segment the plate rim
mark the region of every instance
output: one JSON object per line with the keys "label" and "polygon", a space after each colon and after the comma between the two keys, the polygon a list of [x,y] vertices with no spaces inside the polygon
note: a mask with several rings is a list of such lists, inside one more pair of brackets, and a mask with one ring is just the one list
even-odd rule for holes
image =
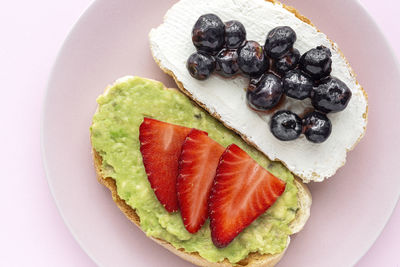
{"label": "plate rim", "polygon": [[40,144],[41,156],[42,164],[49,189],[51,195],[56,206],[58,212],[63,222],[72,236],[75,241],[82,250],[96,266],[101,266],[94,255],[86,249],[82,241],[74,231],[70,223],[67,219],[64,213],[61,208],[61,205],[57,199],[53,185],[52,179],[50,177],[50,172],[48,166],[48,162],[46,154],[45,135],[45,115],[47,110],[49,95],[51,88],[52,81],[58,65],[63,52],[66,46],[72,38],[76,30],[78,25],[85,19],[89,16],[90,12],[101,1],[97,0],[90,0],[88,5],[81,13],[71,26],[71,27],[56,54],[55,60],[53,61],[47,80],[45,88],[44,96],[42,98],[42,103],[40,119]]}

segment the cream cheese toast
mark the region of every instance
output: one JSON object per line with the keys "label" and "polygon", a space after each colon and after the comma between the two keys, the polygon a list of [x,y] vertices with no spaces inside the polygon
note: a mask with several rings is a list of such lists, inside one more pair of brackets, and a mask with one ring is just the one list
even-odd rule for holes
{"label": "cream cheese toast", "polygon": [[[291,171],[305,182],[314,181],[321,181],[335,174],[338,168],[344,165],[347,152],[352,149],[364,134],[367,122],[367,97],[362,87],[357,81],[353,71],[336,44],[320,31],[307,19],[299,14],[294,8],[288,7],[276,1],[252,0],[247,1],[229,0],[214,1],[210,0],[199,1],[193,0],[181,0],[169,9],[162,24],[150,32],[150,46],[154,58],[161,68],[175,79],[180,89],[228,127],[238,133],[248,142],[256,147],[272,160],[279,160]],[[224,21],[235,19],[239,21],[246,27],[248,40],[254,40],[263,44],[269,31],[275,27],[284,25],[289,26],[297,33],[297,40],[294,46],[302,54],[311,49],[321,45],[329,48],[332,54],[332,70],[331,75],[337,77],[347,85],[353,94],[345,110],[338,113],[331,113],[327,115],[332,124],[332,132],[328,140],[320,144],[309,143],[304,136],[289,142],[283,142],[274,138],[269,129],[272,114],[255,112],[246,105],[246,89],[249,79],[241,76],[233,79],[228,79],[215,75],[204,81],[195,80],[187,73],[186,64],[187,57],[196,50],[190,37],[192,28],[199,16],[208,13],[215,13]],[[281,107],[300,114],[311,105],[309,99],[302,101],[287,98]]]}

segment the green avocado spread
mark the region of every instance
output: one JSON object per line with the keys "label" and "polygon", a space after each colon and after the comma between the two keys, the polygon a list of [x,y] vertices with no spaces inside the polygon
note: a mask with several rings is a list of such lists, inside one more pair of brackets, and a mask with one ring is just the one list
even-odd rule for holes
{"label": "green avocado spread", "polygon": [[[232,263],[236,263],[245,258],[252,252],[257,252],[261,254],[274,254],[282,252],[286,248],[288,234],[290,235],[289,223],[294,220],[298,206],[297,189],[294,183],[294,177],[282,164],[268,160],[265,156],[254,148],[248,145],[236,134],[196,105],[186,96],[176,90],[165,90],[162,83],[138,77],[127,77],[117,81],[106,93],[98,97],[97,101],[99,106],[98,112],[94,116],[91,128],[91,135],[93,147],[102,157],[102,170],[104,177],[112,177],[116,182],[118,195],[130,206],[134,209],[140,218],[140,226],[147,235],[165,240],[177,248],[181,248],[188,252],[197,252],[204,258],[211,262],[218,262],[227,259]],[[144,117],[148,117],[171,123],[207,131],[210,137],[225,147],[233,143],[237,144],[262,166],[287,183],[285,191],[278,199],[275,204],[245,229],[225,248],[218,248],[213,245],[210,234],[209,221],[195,234],[191,234],[185,229],[179,212],[168,213],[157,199],[148,181],[142,161],[139,139],[139,127]]]}

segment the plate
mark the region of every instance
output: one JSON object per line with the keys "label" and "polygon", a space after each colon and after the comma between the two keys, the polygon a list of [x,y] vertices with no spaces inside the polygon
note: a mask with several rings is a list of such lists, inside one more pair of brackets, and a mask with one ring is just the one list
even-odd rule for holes
{"label": "plate", "polygon": [[[105,87],[119,77],[130,74],[156,79],[171,87],[175,86],[173,80],[163,73],[154,62],[150,54],[148,35],[150,29],[160,24],[165,13],[174,1],[126,0],[97,0],[82,16],[66,40],[59,54],[49,81],[43,115],[42,136],[43,158],[50,188],[64,221],[80,245],[99,266],[186,266],[190,265],[150,240],[122,214],[112,200],[109,191],[97,182],[91,156],[91,149],[89,137],[89,127],[96,108],[95,98],[102,93]],[[397,170],[400,145],[398,135],[400,128],[397,119],[400,115],[399,95],[400,71],[389,46],[373,21],[357,1],[342,0],[298,1],[283,1],[295,7],[314,22],[321,30],[338,43],[358,75],[358,79],[369,95],[369,123],[366,135],[354,151],[348,154],[347,163],[335,176],[324,182],[310,184],[313,200],[311,216],[304,230],[293,238],[286,255],[278,266],[303,266],[314,267],[353,266],[375,241],[388,220],[399,197],[400,183]]]}

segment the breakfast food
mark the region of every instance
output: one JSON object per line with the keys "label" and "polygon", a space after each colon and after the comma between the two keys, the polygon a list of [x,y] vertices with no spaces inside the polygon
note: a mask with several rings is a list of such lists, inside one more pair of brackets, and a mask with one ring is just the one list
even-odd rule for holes
{"label": "breakfast food", "polygon": [[[302,16],[294,9],[274,1],[254,0],[244,1],[222,0],[218,1],[208,0],[201,1],[189,0],[181,0],[168,11],[164,19],[164,23],[150,32],[150,44],[154,59],[164,71],[172,76],[180,89],[229,128],[241,135],[243,139],[257,148],[272,160],[280,160],[287,168],[304,181],[321,181],[333,175],[345,162],[347,151],[351,150],[364,134],[367,121],[367,96],[358,83],[350,66],[336,45],[314,27],[308,19]],[[224,21],[227,28],[227,21],[238,21],[244,28],[236,31],[243,45],[228,47],[222,36]],[[207,56],[207,62],[216,60],[215,69],[208,68],[207,77],[200,81],[196,79],[197,68],[202,69],[206,65],[199,61],[197,65],[185,67],[188,58],[193,52]],[[272,118],[277,111],[291,112],[301,118],[301,122],[292,116],[285,116],[272,123]],[[298,135],[299,123],[303,134]]]}
{"label": "breakfast food", "polygon": [[182,146],[181,153],[179,160],[179,172],[176,185],[179,204],[183,222],[189,233],[196,233],[205,222],[208,217],[208,210],[209,198],[220,159],[225,150],[224,147],[209,137],[207,133],[193,128],[186,138]]}
{"label": "breakfast food", "polygon": [[192,76],[193,77],[199,80],[204,80],[208,78],[215,69],[216,67],[216,62],[214,58],[204,53],[200,52],[194,52],[189,58],[187,62],[187,67],[189,71],[189,72]]}
{"label": "breakfast food", "polygon": [[311,79],[311,78],[306,75],[300,70],[291,70],[286,72],[286,73],[283,77],[283,86],[285,94],[290,97],[295,99],[302,100],[303,100],[311,96],[311,92],[313,88],[313,83]]}
{"label": "breakfast food", "polygon": [[[214,14],[207,14],[199,17],[192,30],[192,41],[198,51],[192,54],[187,61],[187,68],[192,77],[199,80],[206,80],[213,71],[217,70],[219,74],[225,77],[231,77],[239,73],[250,78],[246,96],[248,106],[256,111],[265,112],[271,112],[282,103],[284,94],[295,99],[302,100],[310,97],[312,106],[318,114],[343,111],[351,99],[352,93],[345,83],[339,79],[330,75],[332,69],[331,50],[324,46],[319,46],[308,51],[300,57],[300,52],[293,47],[297,37],[296,33],[290,26],[279,26],[274,28],[268,33],[264,47],[253,41],[247,41],[245,27],[236,20],[225,23],[225,29],[220,18]],[[314,120],[314,122],[321,122],[325,127],[319,138],[310,138],[310,113],[303,116],[306,126],[298,115],[288,110],[280,110],[272,116],[270,124],[271,133],[281,141],[291,141],[297,139],[304,132],[306,139],[314,143],[323,143],[330,135],[332,126],[330,120],[322,114],[324,120]],[[225,42],[222,42],[221,33],[225,30]],[[211,45],[214,40],[218,45]],[[199,46],[199,40],[203,42]]]}
{"label": "breakfast food", "polygon": [[[269,31],[264,47],[254,41],[246,41],[246,32],[243,24],[235,20],[224,23],[216,14],[206,14],[199,17],[192,30],[192,40],[197,51],[190,56],[187,62],[187,68],[191,76],[198,80],[206,80],[216,69],[223,77],[232,77],[237,74],[241,74],[250,78],[246,94],[247,103],[250,108],[260,112],[273,112],[284,100],[283,95],[300,100],[310,98],[312,106],[316,111],[326,113],[343,111],[346,107],[351,98],[352,94],[346,84],[339,79],[330,75],[332,69],[331,50],[324,46],[319,46],[308,51],[300,57],[300,52],[293,47],[297,37],[296,33],[290,26],[278,26]],[[324,120],[315,120],[315,122],[326,122],[322,138],[310,138],[309,132],[310,125],[305,125],[298,115],[288,110],[280,110],[272,116],[270,124],[271,133],[281,141],[291,141],[297,139],[304,132],[306,139],[314,143],[321,143],[327,140],[331,132],[331,122],[325,115]],[[304,117],[305,123],[310,121],[307,113]],[[225,34],[225,42],[222,41],[222,34]]]}
{"label": "breakfast food", "polygon": [[347,151],[353,148],[364,134],[367,120],[367,99],[351,68],[337,46],[295,10],[276,1],[252,0],[245,1],[229,0],[181,0],[168,10],[163,24],[150,32],[150,44],[154,59],[164,71],[173,77],[181,91],[166,88],[160,83],[153,80],[129,76],[119,79],[98,98],[98,106],[91,128],[91,139],[98,181],[110,189],[114,200],[127,217],[152,239],[177,255],[200,266],[273,266],[279,261],[289,244],[291,235],[300,231],[309,217],[311,198],[307,188],[296,176],[300,177],[304,182],[321,181],[333,175],[344,163]]}
{"label": "breakfast food", "polygon": [[330,121],[325,114],[315,111],[313,112],[309,113],[304,117],[303,128],[304,126],[304,133],[307,139],[315,143],[320,143],[324,141],[328,138],[331,133],[332,129],[331,128],[331,123]]}
{"label": "breakfast food", "polygon": [[[302,131],[303,126],[300,117],[294,113],[290,111],[286,111],[282,110],[275,113],[271,119],[271,131],[274,136],[278,139],[284,141],[288,141],[293,140],[299,137]],[[291,127],[283,127],[286,125],[291,125]]]}
{"label": "breakfast food", "polygon": [[[247,103],[250,108],[262,112],[270,112],[277,108],[284,99],[281,97],[285,94],[289,97],[300,100],[310,98],[312,106],[316,111],[304,115],[303,120],[296,114],[288,110],[277,111],[272,117],[270,123],[270,129],[272,134],[281,141],[291,141],[297,139],[303,132],[309,142],[321,143],[326,141],[332,132],[332,126],[328,117],[320,112],[326,113],[343,111],[351,99],[352,93],[345,83],[339,79],[330,75],[332,68],[331,53],[329,47],[319,46],[308,51],[300,57],[300,52],[293,47],[297,37],[295,31],[288,26],[279,26],[272,29],[267,36],[264,48],[254,41],[246,41],[244,25],[237,21],[230,21],[226,23],[227,37],[222,45],[220,39],[222,23],[221,19],[213,14],[201,15],[192,29],[192,41],[198,51],[192,54],[187,61],[187,68],[192,77],[199,80],[207,79],[216,67],[219,74],[225,77],[231,77],[240,73],[250,78],[246,94]],[[204,46],[209,44],[212,40],[218,40],[218,44],[212,48]],[[204,43],[202,47],[197,44],[200,38]],[[236,42],[232,41],[234,32],[237,35]],[[232,42],[237,49],[232,49]],[[196,57],[205,57],[201,60]],[[215,52],[215,65],[213,61]],[[217,49],[221,49],[218,53]]]}
{"label": "breakfast food", "polygon": [[[297,37],[296,33],[290,26],[279,26],[274,28],[268,33],[264,47],[254,41],[246,41],[246,32],[243,24],[235,20],[226,22],[225,26],[216,14],[206,14],[199,17],[192,30],[192,40],[197,51],[190,56],[187,62],[187,68],[192,77],[199,80],[206,80],[216,69],[219,74],[225,77],[231,77],[236,74],[241,74],[250,78],[246,96],[248,106],[256,111],[265,112],[270,112],[278,108],[278,104],[282,102],[284,93],[289,97],[300,100],[310,98],[313,109],[324,113],[344,111],[353,94],[345,83],[339,79],[330,75],[332,69],[331,50],[324,46],[319,46],[308,51],[300,57],[300,52],[293,47]],[[309,133],[309,125],[303,125],[299,116],[288,110],[281,110],[274,114],[271,119],[270,126],[272,134],[281,141],[289,141],[297,139],[302,132]],[[324,132],[324,138],[310,138],[306,135],[307,140],[316,143],[322,143],[328,138],[331,132],[331,123],[325,115],[324,120],[329,129]],[[225,33],[225,42],[220,38]],[[295,134],[287,135],[281,135],[286,132]],[[305,122],[309,116],[305,115]]]}
{"label": "breakfast food", "polygon": [[211,194],[209,198],[209,211],[211,234],[213,242],[217,247],[222,248],[227,246],[232,240],[258,217],[271,207],[284,191],[286,186],[285,182],[276,177],[268,171],[264,169],[244,151],[238,145],[233,144],[228,146],[222,155],[215,176]]}
{"label": "breakfast food", "polygon": [[[174,212],[179,210],[176,189],[176,182],[178,174],[178,159],[181,153],[182,144],[189,133],[191,129],[186,127],[170,124],[152,119],[144,118],[144,122],[139,126],[139,133],[140,149],[143,160],[143,164],[145,168],[148,179],[158,199],[168,212]],[[169,145],[164,145],[165,139],[169,139]]]}
{"label": "breakfast food", "polygon": [[[99,182],[111,189],[114,200],[127,217],[144,231],[149,237],[179,256],[200,266],[231,266],[235,264],[246,266],[273,266],[282,256],[289,243],[290,235],[301,230],[309,216],[311,198],[306,187],[300,182],[280,163],[271,161],[256,149],[246,143],[238,136],[177,90],[167,89],[160,83],[152,80],[129,76],[118,80],[97,99],[99,105],[91,127],[91,138],[94,160]],[[210,220],[204,220],[204,198],[209,194],[207,204],[210,209]],[[199,177],[204,184],[197,185],[197,189],[190,188],[190,177]],[[158,180],[156,175],[168,175],[175,170],[177,177],[174,182],[175,173],[163,181]],[[210,192],[207,186],[215,172],[218,183],[212,183]],[[225,182],[229,185],[229,191],[219,190]],[[182,143],[182,149],[179,156],[176,148],[178,143]],[[224,160],[215,162],[221,152]],[[174,187],[169,184],[177,183],[176,192],[173,192]],[[232,195],[227,192],[237,192],[237,199]],[[199,166],[208,172],[199,173]],[[232,217],[228,224],[227,217],[230,213]],[[243,176],[252,178],[244,181]],[[173,212],[177,208],[183,212]],[[188,189],[196,191],[185,193]],[[203,214],[198,216],[197,211]]]}

